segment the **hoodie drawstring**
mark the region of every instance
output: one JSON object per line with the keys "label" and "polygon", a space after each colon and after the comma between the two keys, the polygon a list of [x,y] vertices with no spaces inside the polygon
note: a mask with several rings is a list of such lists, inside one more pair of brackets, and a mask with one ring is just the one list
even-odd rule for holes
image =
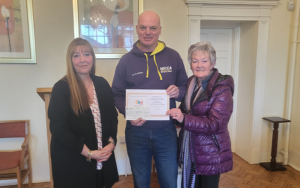
{"label": "hoodie drawstring", "polygon": [[146,78],[148,78],[149,72],[148,58],[148,56],[145,52],[144,55],[146,56],[147,64],[147,69]]}
{"label": "hoodie drawstring", "polygon": [[154,56],[154,61],[157,68],[157,71],[161,81],[162,80],[163,80],[160,72],[159,71],[158,67],[155,56],[154,54],[153,58]]}
{"label": "hoodie drawstring", "polygon": [[[159,71],[155,56],[154,54],[153,56],[154,60],[157,70],[158,74],[160,78],[160,80],[163,80],[160,72]],[[144,55],[146,56],[147,64],[147,69],[146,78],[148,78],[149,74],[149,69],[148,60],[148,56],[145,52]]]}

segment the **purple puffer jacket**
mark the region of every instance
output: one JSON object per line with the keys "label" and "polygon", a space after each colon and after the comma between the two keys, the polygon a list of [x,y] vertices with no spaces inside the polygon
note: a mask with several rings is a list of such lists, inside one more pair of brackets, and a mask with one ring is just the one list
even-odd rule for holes
{"label": "purple puffer jacket", "polygon": [[[234,82],[232,77],[228,75],[223,75],[218,73],[218,70],[215,70],[214,74],[208,82],[206,89],[198,98],[191,108],[191,112],[189,114],[186,108],[185,101],[183,101],[180,107],[183,113],[185,113],[184,125],[183,129],[187,130],[191,132],[190,152],[191,156],[193,155],[195,167],[195,173],[198,175],[214,175],[224,173],[232,170],[233,163],[230,138],[228,130],[228,123],[233,110],[233,101],[232,97],[234,92]],[[183,132],[181,129],[179,140],[179,152],[182,142],[182,136]],[[193,77],[192,75],[188,80],[187,87],[188,87]]]}

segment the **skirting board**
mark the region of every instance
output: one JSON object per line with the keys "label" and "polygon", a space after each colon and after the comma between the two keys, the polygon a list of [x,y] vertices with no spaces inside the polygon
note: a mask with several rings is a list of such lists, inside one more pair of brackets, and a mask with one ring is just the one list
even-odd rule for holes
{"label": "skirting board", "polygon": [[289,151],[289,155],[288,164],[289,165],[295,169],[299,171],[300,171],[300,152],[296,151],[290,149]]}

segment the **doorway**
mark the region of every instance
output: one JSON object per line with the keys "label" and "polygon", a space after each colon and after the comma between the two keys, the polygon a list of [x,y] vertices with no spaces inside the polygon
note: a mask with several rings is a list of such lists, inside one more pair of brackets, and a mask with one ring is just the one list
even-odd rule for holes
{"label": "doorway", "polygon": [[232,150],[244,159],[249,162],[251,161],[250,155],[251,155],[250,151],[247,146],[251,145],[252,120],[254,107],[254,100],[255,80],[256,68],[257,34],[258,27],[257,22],[253,21],[202,21],[201,24],[200,37],[200,41],[210,41],[216,50],[217,59],[215,67],[221,72],[219,73],[231,75],[234,79],[235,85],[235,89],[233,98],[234,102],[234,106],[232,115],[228,124],[228,128],[231,140]]}
{"label": "doorway", "polygon": [[[216,51],[217,60],[215,68],[217,68],[221,74],[226,74],[231,75],[234,79],[235,85],[239,84],[238,83],[239,60],[240,46],[240,21],[202,21],[201,24],[200,37],[200,41],[210,41],[214,47]],[[236,90],[233,97],[234,103],[233,112],[228,124],[228,128],[232,144],[232,151],[235,152],[236,132],[236,125],[237,103],[237,92]]]}

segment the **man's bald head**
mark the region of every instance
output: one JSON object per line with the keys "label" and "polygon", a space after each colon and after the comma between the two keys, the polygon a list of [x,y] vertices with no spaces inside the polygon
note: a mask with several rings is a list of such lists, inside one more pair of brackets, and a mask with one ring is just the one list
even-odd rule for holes
{"label": "man's bald head", "polygon": [[158,26],[160,26],[160,19],[159,15],[155,12],[150,10],[148,10],[143,12],[139,15],[138,20],[138,25],[140,22],[140,20],[148,19],[152,19],[157,21],[158,22]]}
{"label": "man's bald head", "polygon": [[138,35],[139,41],[139,48],[144,52],[152,52],[156,47],[158,43],[158,39],[161,32],[160,18],[156,12],[152,11],[144,11],[138,18],[138,25],[136,26],[136,30]]}

